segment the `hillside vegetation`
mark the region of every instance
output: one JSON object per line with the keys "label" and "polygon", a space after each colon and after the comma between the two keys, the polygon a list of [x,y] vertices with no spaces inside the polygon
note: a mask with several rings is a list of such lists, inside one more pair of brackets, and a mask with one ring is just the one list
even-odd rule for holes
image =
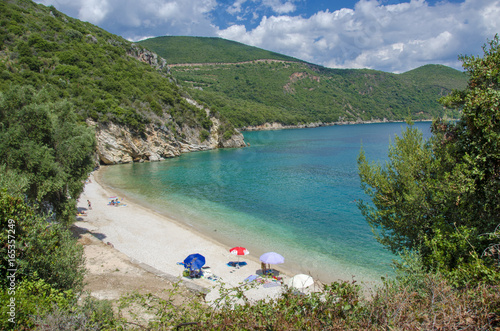
{"label": "hillside vegetation", "polygon": [[208,120],[206,112],[187,103],[184,98],[188,95],[170,80],[167,70],[156,56],[120,37],[105,31],[91,24],[74,19],[59,12],[53,7],[46,7],[27,0],[1,2],[0,31],[0,90],[4,90],[12,85],[30,85],[37,89],[47,86],[51,87],[52,95],[72,101],[81,122],[91,117],[94,121],[123,123],[140,133],[146,123],[153,122],[158,119],[167,120],[175,132],[175,124],[179,125],[186,124],[191,126],[208,127]]}
{"label": "hillside vegetation", "polygon": [[[439,65],[426,66],[401,74],[395,74],[365,69],[331,69],[288,58],[282,60],[273,53],[236,43],[214,38],[184,37],[159,37],[140,42],[166,59],[168,63],[172,64],[171,73],[183,87],[190,89],[190,94],[214,107],[237,127],[254,126],[269,122],[277,122],[290,125],[319,122],[347,122],[381,120],[402,120],[410,115],[415,120],[429,119],[440,116],[458,117],[458,113],[444,109],[436,100],[448,94],[454,89],[465,88],[467,79],[466,75],[457,70]],[[187,60],[183,62],[177,53],[176,48],[185,50]],[[174,65],[177,63],[192,63],[189,65]],[[273,61],[261,61],[269,58]]]}
{"label": "hillside vegetation", "polygon": [[168,64],[205,63],[235,63],[239,62],[266,59],[301,62],[300,60],[284,55],[266,50],[256,47],[246,45],[241,43],[220,38],[200,37],[166,36],[147,39],[137,43],[154,51],[163,57],[168,59]]}

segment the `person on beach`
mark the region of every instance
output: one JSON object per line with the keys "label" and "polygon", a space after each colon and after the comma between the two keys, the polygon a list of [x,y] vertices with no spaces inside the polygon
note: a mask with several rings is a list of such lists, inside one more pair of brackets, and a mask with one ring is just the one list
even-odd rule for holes
{"label": "person on beach", "polygon": [[262,274],[265,275],[267,270],[266,269],[266,264],[263,262],[261,262],[261,266]]}
{"label": "person on beach", "polygon": [[91,210],[92,209],[90,200],[87,200],[88,205],[88,209]]}

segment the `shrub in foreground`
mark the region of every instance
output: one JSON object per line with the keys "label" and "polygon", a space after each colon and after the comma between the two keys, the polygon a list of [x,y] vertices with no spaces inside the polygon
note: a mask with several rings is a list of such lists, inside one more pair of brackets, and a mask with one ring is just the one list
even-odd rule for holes
{"label": "shrub in foreground", "polygon": [[2,260],[0,267],[0,286],[4,288],[8,287],[10,280],[6,277],[12,273],[8,269],[16,269],[16,281],[42,279],[55,289],[80,291],[83,285],[84,269],[83,247],[76,243],[69,230],[61,224],[53,222],[47,217],[39,214],[29,205],[20,198],[11,196],[0,189],[0,241],[7,244],[0,246],[0,252]]}
{"label": "shrub in foreground", "polygon": [[500,287],[481,284],[468,288],[457,289],[451,286],[446,279],[436,274],[425,273],[417,275],[409,275],[407,279],[385,280],[382,285],[374,290],[370,297],[364,297],[360,286],[354,282],[337,282],[325,286],[322,292],[306,294],[287,288],[279,298],[254,302],[244,297],[244,291],[235,290],[226,292],[234,297],[223,299],[232,305],[218,305],[216,309],[207,306],[200,298],[187,301],[179,307],[171,299],[165,300],[152,295],[146,296],[135,295],[127,298],[127,306],[141,307],[145,311],[152,313],[149,319],[134,319],[133,325],[143,328],[156,330],[173,329],[183,327],[190,330],[378,330],[386,329],[397,330],[459,330],[467,328],[473,330],[488,330],[500,327]]}

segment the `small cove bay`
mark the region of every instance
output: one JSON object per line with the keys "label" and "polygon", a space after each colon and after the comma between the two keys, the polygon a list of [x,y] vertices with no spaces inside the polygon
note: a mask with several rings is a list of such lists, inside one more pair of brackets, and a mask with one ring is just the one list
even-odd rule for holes
{"label": "small cove bay", "polygon": [[[387,158],[388,147],[395,135],[400,135],[406,123],[378,123],[323,127],[308,129],[244,132],[245,140],[251,147],[236,149],[222,149],[204,152],[190,153],[160,162],[127,164],[105,167],[101,174],[101,182],[121,194],[173,219],[206,236],[211,237],[230,248],[236,246],[245,246],[256,260],[264,252],[276,251],[285,257],[285,264],[276,266],[285,268],[294,273],[307,273],[326,283],[340,279],[372,282],[392,274],[391,262],[395,257],[375,240],[370,228],[357,207],[357,201],[367,199],[360,187],[357,165],[357,159],[362,145],[368,160],[384,162]],[[423,132],[425,138],[430,137],[430,122],[419,122],[414,125]],[[196,245],[193,241],[193,253],[198,253]]]}

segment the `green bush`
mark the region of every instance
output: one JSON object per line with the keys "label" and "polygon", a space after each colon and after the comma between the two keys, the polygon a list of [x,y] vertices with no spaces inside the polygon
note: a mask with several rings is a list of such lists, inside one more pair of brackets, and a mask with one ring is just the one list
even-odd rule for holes
{"label": "green bush", "polygon": [[117,330],[121,324],[120,319],[115,318],[110,301],[104,300],[98,300],[91,297],[79,298],[71,290],[65,291],[57,290],[42,280],[21,281],[16,285],[15,290],[0,288],[0,300],[2,304],[0,308],[0,329],[5,330],[64,330]]}
{"label": "green bush", "polygon": [[71,40],[81,40],[83,36],[83,34],[79,31],[72,29],[67,29],[65,32],[66,36]]}
{"label": "green bush", "polygon": [[[224,283],[218,283],[220,297],[208,306],[198,297],[194,295],[189,296],[176,284],[160,298],[152,294],[144,295],[134,294],[121,299],[120,314],[129,316],[133,327],[158,330],[188,328],[192,330],[372,330],[430,330],[434,329],[453,330],[465,329],[478,330],[493,330],[500,325],[500,292],[498,286],[490,286],[483,284],[458,290],[452,286],[440,275],[426,272],[421,269],[418,262],[409,259],[406,267],[395,280],[386,280],[371,289],[363,288],[354,281],[350,282],[339,281],[325,286],[317,292],[305,293],[286,287],[278,298],[254,301],[246,297],[246,291],[259,284],[247,284],[229,289]],[[151,314],[153,318],[145,318],[145,312]]]}
{"label": "green bush", "polygon": [[37,330],[41,331],[64,330],[94,331],[95,330],[122,330],[122,321],[114,315],[111,303],[106,300],[98,300],[91,297],[86,297],[83,302],[69,309],[65,307],[56,306],[49,312],[43,315],[39,314],[35,316],[34,320],[37,326]]}
{"label": "green bush", "polygon": [[44,281],[40,280],[27,280],[18,282],[13,290],[4,287],[0,289],[0,300],[2,304],[0,307],[0,327],[2,330],[21,329],[32,329],[36,326],[35,321],[36,316],[43,316],[52,311],[55,307],[59,307],[59,309],[68,310],[76,304],[76,298],[72,290],[62,291],[54,288]]}
{"label": "green bush", "polygon": [[232,137],[236,132],[233,130],[228,130],[223,133],[223,138],[224,140],[228,140],[232,138]]}
{"label": "green bush", "polygon": [[56,67],[54,71],[54,74],[61,76],[63,76],[69,78],[78,78],[81,74],[82,73],[81,69],[75,66],[71,65],[67,65],[61,64]]}
{"label": "green bush", "polygon": [[58,47],[53,43],[51,43],[42,38],[39,34],[35,33],[34,33],[29,36],[28,41],[28,45],[40,51],[47,52],[49,52],[54,50]]}
{"label": "green bush", "polygon": [[208,139],[208,138],[210,135],[210,133],[206,130],[201,130],[199,137],[200,141],[203,142]]}
{"label": "green bush", "polygon": [[1,189],[0,194],[0,238],[2,243],[9,243],[0,247],[0,253],[2,257],[2,263],[0,267],[0,284],[3,289],[9,287],[10,281],[7,276],[11,275],[11,269],[16,269],[16,281],[41,279],[55,289],[64,291],[69,290],[79,291],[83,288],[84,266],[83,246],[78,245],[68,229],[48,218],[38,214],[33,207],[28,206],[21,198],[13,197]]}
{"label": "green bush", "polygon": [[28,86],[12,86],[7,90],[0,94],[0,106],[3,111],[0,115],[2,126],[0,133],[0,156],[3,164],[7,164],[9,169],[15,170],[26,175],[30,182],[29,187],[25,193],[30,201],[35,202],[40,206],[44,203],[55,212],[58,220],[65,222],[73,221],[74,217],[70,218],[67,212],[71,206],[76,212],[74,197],[78,197],[83,188],[82,182],[88,175],[93,167],[92,153],[95,145],[95,135],[94,130],[78,122],[78,118],[73,109],[73,105],[65,101],[52,101],[59,98],[58,90],[49,86],[38,92],[33,88]]}

